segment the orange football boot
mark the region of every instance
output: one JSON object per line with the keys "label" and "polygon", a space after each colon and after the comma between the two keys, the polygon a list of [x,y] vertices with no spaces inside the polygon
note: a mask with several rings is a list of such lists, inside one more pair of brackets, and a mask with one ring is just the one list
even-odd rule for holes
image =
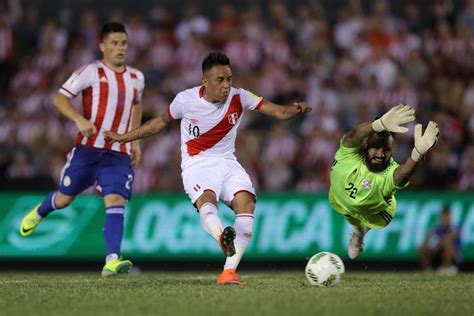
{"label": "orange football boot", "polygon": [[220,275],[217,280],[217,284],[220,285],[244,285],[247,283],[245,282],[240,280],[239,276],[237,274],[235,269],[225,269]]}

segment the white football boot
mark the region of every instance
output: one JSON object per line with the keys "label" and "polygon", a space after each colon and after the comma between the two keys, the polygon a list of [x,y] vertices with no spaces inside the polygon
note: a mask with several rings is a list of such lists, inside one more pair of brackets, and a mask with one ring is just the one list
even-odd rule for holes
{"label": "white football boot", "polygon": [[358,257],[359,255],[363,250],[364,244],[363,240],[366,233],[368,232],[369,228],[365,227],[355,227],[354,225],[354,230],[351,236],[349,243],[348,250],[348,254],[350,259],[354,259]]}

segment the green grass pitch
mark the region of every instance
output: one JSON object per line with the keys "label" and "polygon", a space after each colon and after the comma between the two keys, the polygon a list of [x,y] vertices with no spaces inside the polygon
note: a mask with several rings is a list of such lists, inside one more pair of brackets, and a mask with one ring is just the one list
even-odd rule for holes
{"label": "green grass pitch", "polygon": [[474,274],[460,274],[454,277],[447,277],[410,273],[345,273],[340,284],[332,288],[318,288],[309,286],[302,271],[251,272],[243,271],[240,276],[249,284],[242,286],[215,286],[217,273],[199,272],[154,272],[109,279],[104,279],[93,273],[41,273],[0,272],[0,315],[86,315],[128,315],[238,315],[242,316],[259,315],[402,315],[406,316],[415,315],[474,315]]}

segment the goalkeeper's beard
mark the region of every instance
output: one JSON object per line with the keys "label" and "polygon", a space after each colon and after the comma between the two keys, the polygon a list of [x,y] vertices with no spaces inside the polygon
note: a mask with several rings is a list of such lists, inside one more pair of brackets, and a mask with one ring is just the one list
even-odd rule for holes
{"label": "goalkeeper's beard", "polygon": [[375,164],[371,162],[373,157],[371,158],[368,153],[368,150],[366,150],[364,154],[364,159],[369,171],[374,172],[379,172],[383,171],[387,168],[389,164],[389,160],[385,160],[378,164]]}

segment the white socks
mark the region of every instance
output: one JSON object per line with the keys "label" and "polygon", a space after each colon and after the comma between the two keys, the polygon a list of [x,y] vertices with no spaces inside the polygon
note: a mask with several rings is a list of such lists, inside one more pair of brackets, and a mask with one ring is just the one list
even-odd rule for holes
{"label": "white socks", "polygon": [[[224,267],[224,269],[236,269],[240,262],[247,246],[251,238],[254,219],[254,214],[237,214],[233,226],[236,232],[236,236],[234,243],[236,251],[235,255],[231,257],[227,257]],[[218,215],[218,209],[213,203],[204,203],[199,210],[202,227],[218,242],[223,229],[222,227],[222,223]]]}
{"label": "white socks", "polygon": [[222,224],[220,219],[218,215],[218,209],[214,204],[210,203],[204,203],[199,210],[200,217],[203,228],[215,239],[219,242],[219,238],[222,231]]}
{"label": "white socks", "polygon": [[250,214],[242,213],[237,215],[233,226],[236,232],[236,238],[234,242],[236,253],[233,257],[227,257],[224,267],[224,269],[236,269],[239,264],[247,246],[250,241],[252,235],[252,231],[254,219],[254,215]]}
{"label": "white socks", "polygon": [[113,253],[106,256],[106,264],[111,261],[114,260],[118,259],[119,258],[118,254]]}

